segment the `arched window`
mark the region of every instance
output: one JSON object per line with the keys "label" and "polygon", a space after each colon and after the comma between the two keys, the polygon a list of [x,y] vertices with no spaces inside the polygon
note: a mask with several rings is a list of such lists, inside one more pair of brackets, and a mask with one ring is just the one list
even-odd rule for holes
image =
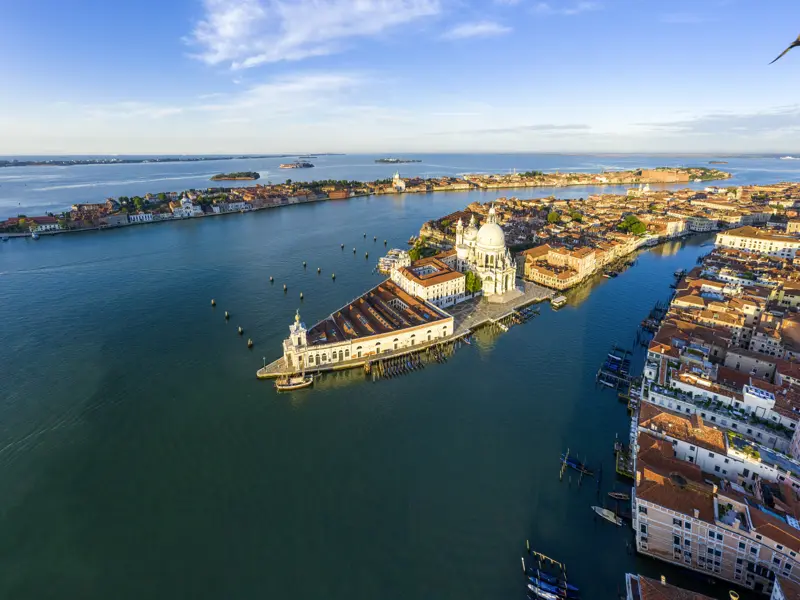
{"label": "arched window", "polygon": [[398,348],[399,340],[400,339],[396,338],[393,341],[393,349],[395,349],[396,350]]}
{"label": "arched window", "polygon": [[431,341],[431,330],[428,330],[427,333],[427,341]]}
{"label": "arched window", "polygon": [[359,359],[362,355],[362,347],[360,346],[359,345],[356,349],[356,355]]}
{"label": "arched window", "polygon": [[349,349],[345,349],[345,357],[348,358],[349,358],[350,354],[350,350]]}
{"label": "arched window", "polygon": [[415,334],[412,334],[410,338],[410,344],[413,346],[415,343]]}
{"label": "arched window", "polygon": [[338,355],[339,361],[342,361],[344,358],[343,352],[340,350]]}
{"label": "arched window", "polygon": [[314,357],[313,355],[309,355],[308,359],[308,363],[311,365],[315,364],[314,363]]}

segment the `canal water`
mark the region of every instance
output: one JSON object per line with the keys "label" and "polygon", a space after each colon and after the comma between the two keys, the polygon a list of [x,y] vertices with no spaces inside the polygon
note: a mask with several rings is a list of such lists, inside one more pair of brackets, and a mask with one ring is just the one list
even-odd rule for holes
{"label": "canal water", "polygon": [[[612,343],[631,346],[637,326],[656,301],[668,299],[674,270],[694,265],[708,237],[667,244],[642,253],[635,265],[613,280],[600,278],[570,294],[570,304],[501,335],[481,335],[445,363],[390,381],[366,382],[358,371],[324,378],[315,389],[280,395],[254,374],[264,361],[275,359],[297,308],[309,326],[381,280],[372,269],[385,247],[401,247],[422,223],[492,194],[456,193],[357,199],[109,231],[10,241],[0,245],[0,361],[3,377],[0,394],[0,598],[295,598],[300,599],[525,598],[520,563],[527,538],[535,549],[562,561],[586,598],[615,598],[628,570],[690,583],[683,572],[627,553],[632,532],[597,519],[589,506],[598,503],[596,479],[558,481],[559,454],[567,448],[604,472],[599,503],[614,486],[612,450],[615,434],[627,435],[629,415],[613,393],[595,388],[594,375]],[[724,598],[727,587],[718,583],[713,595]]]}

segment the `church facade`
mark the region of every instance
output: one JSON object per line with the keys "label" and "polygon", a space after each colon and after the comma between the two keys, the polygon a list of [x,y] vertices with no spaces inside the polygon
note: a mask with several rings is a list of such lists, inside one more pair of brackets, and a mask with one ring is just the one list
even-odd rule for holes
{"label": "church facade", "polygon": [[504,232],[498,223],[494,206],[489,211],[486,222],[477,229],[474,216],[465,228],[461,219],[457,222],[456,229],[455,260],[454,268],[461,272],[471,271],[481,278],[482,284],[482,292],[486,297],[499,296],[516,290],[515,281],[517,269],[516,263],[506,245]]}

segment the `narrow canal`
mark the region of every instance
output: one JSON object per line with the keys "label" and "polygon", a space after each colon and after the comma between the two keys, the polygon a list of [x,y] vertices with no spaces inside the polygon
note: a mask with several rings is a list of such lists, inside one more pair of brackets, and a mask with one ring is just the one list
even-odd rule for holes
{"label": "narrow canal", "polygon": [[641,254],[636,265],[613,280],[601,279],[570,294],[570,304],[556,313],[544,307],[541,316],[502,335],[483,334],[446,362],[400,378],[368,384],[358,372],[326,377],[315,390],[279,395],[253,375],[263,361],[276,358],[296,308],[310,325],[379,280],[372,270],[384,244],[400,247],[424,220],[461,208],[474,198],[465,193],[424,197],[367,198],[120,231],[11,242],[0,249],[0,285],[3,319],[0,472],[5,487],[0,499],[0,596],[7,598],[292,598],[297,599],[524,598],[520,561],[528,538],[534,548],[564,562],[586,598],[614,598],[627,570],[684,582],[679,572],[627,553],[630,531],[596,519],[589,506],[597,503],[595,480],[558,480],[559,454],[566,448],[604,469],[601,499],[613,488],[613,436],[628,432],[628,414],[613,393],[595,388],[594,374],[612,343],[631,346],[637,326],[656,301],[668,299],[674,270],[693,266],[708,238],[664,245]]}

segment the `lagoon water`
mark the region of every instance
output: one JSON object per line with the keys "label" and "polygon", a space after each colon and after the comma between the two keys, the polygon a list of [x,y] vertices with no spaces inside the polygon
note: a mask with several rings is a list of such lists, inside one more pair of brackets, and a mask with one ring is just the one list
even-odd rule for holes
{"label": "lagoon water", "polygon": [[[626,571],[636,571],[727,597],[725,584],[706,587],[681,571],[627,553],[631,532],[595,518],[589,506],[598,502],[596,480],[558,480],[558,455],[567,447],[604,471],[599,502],[627,483],[613,477],[613,438],[628,434],[628,415],[613,393],[595,388],[593,376],[612,343],[631,346],[637,325],[656,301],[668,299],[674,270],[693,266],[709,237],[667,244],[642,253],[637,264],[613,280],[598,279],[570,294],[570,304],[499,336],[483,335],[447,362],[395,380],[367,383],[359,372],[324,377],[315,389],[280,395],[254,375],[264,360],[275,359],[297,307],[309,326],[380,280],[372,270],[387,238],[389,247],[399,247],[426,220],[511,191],[364,198],[291,207],[240,215],[0,243],[0,366],[0,481],[0,598],[295,598],[300,599],[525,598],[519,559],[529,538],[533,547],[564,562],[587,599],[616,598]],[[43,210],[115,195],[205,186],[196,178],[160,186],[157,174],[219,170],[202,164],[0,169],[2,202]],[[458,171],[510,168],[585,168],[589,161],[610,166],[640,165],[645,157],[459,157],[441,163]],[[800,169],[791,160],[728,158],[736,183],[800,179]],[[327,171],[334,178],[375,178],[398,167],[370,165],[372,157],[326,157],[343,164]],[[647,158],[644,166],[688,162],[680,157]],[[221,169],[249,170],[246,161],[227,161]],[[558,195],[585,196],[589,189],[561,188]],[[7,178],[23,172],[29,185]]]}

